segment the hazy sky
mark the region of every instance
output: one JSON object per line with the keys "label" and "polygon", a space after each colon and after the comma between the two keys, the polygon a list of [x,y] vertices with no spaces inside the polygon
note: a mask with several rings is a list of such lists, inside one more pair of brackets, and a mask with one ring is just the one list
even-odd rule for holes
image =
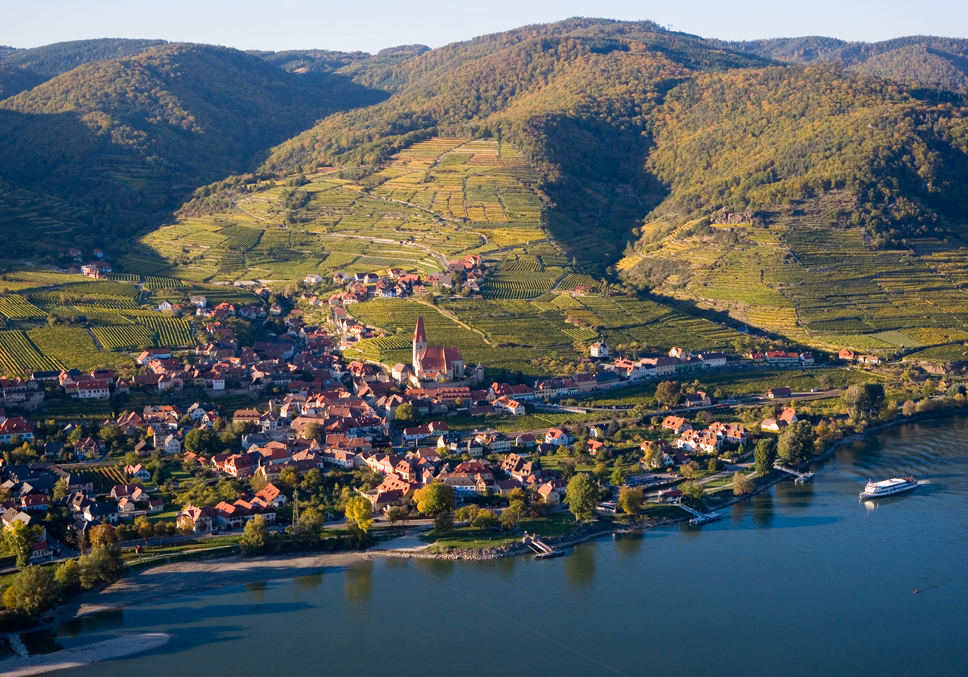
{"label": "hazy sky", "polygon": [[743,39],[823,35],[845,39],[875,41],[916,33],[968,38],[968,3],[963,0],[822,0],[811,2],[779,0],[666,0],[662,2],[622,0],[486,0],[472,3],[465,0],[134,0],[3,0],[0,45],[30,47],[66,40],[106,37],[151,38],[220,44],[245,49],[275,50],[301,48],[374,51],[394,45],[420,43],[434,47],[528,24],[550,22],[574,16],[590,16],[629,20],[649,19],[675,30],[724,39]]}

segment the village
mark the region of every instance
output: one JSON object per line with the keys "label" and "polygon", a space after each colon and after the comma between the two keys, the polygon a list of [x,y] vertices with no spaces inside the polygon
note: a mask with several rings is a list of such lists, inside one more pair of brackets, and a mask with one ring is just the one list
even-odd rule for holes
{"label": "village", "polygon": [[[730,369],[812,367],[815,359],[810,352],[769,351],[741,356],[673,348],[665,355],[614,356],[604,339],[588,345],[587,371],[564,377],[538,378],[529,383],[488,381],[485,364],[466,365],[460,347],[431,345],[421,316],[413,330],[410,363],[376,364],[343,360],[341,351],[374,331],[351,317],[352,305],[373,296],[399,297],[427,291],[424,284],[447,288],[458,279],[469,292],[482,276],[479,260],[450,261],[451,274],[422,277],[393,268],[382,274],[337,275],[334,281],[347,287],[323,300],[307,291],[300,300],[310,307],[329,306],[329,323],[306,326],[303,313],[275,301],[268,308],[221,303],[209,308],[205,296],[193,296],[188,307],[163,301],[158,312],[193,312],[205,337],[193,348],[147,348],[135,357],[139,372],[126,378],[108,370],[35,372],[28,378],[0,378],[0,427],[0,444],[5,445],[0,505],[5,528],[25,524],[34,536],[30,560],[41,562],[83,551],[85,531],[92,525],[108,524],[132,542],[233,533],[255,519],[275,530],[292,529],[300,508],[320,511],[337,526],[347,526],[346,505],[355,496],[366,498],[371,516],[388,523],[420,517],[417,496],[425,487],[441,484],[461,504],[469,502],[506,512],[513,498],[536,518],[564,509],[569,481],[582,463],[596,466],[598,512],[608,514],[620,488],[649,487],[650,494],[638,496],[642,504],[681,500],[683,492],[672,486],[692,478],[708,480],[751,467],[753,437],[779,433],[798,420],[796,408],[779,404],[751,430],[741,423],[698,419],[687,411],[722,412],[738,403],[697,389],[679,391],[678,381]],[[530,410],[571,411],[562,402],[650,381],[676,382],[676,399],[664,408],[684,412],[647,420],[641,411],[621,426],[583,424],[504,433],[486,425],[476,431],[452,430],[446,421],[453,416],[520,418]],[[52,426],[43,420],[43,405],[46,397],[113,402],[121,409],[113,420]],[[124,405],[129,397],[148,398],[195,392],[205,396],[188,406],[149,403],[136,411]],[[261,331],[251,345],[243,345],[228,322],[241,319],[256,328],[275,317],[285,332]],[[222,414],[218,400],[222,396],[244,396],[255,404]],[[764,393],[763,400],[787,401],[795,393],[779,385]],[[502,524],[513,531],[517,520],[507,518]],[[318,276],[308,276],[305,285],[319,284]]]}

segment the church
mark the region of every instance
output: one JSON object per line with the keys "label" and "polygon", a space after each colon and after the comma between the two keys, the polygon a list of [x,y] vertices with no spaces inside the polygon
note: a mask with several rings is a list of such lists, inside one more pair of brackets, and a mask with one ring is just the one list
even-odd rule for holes
{"label": "church", "polygon": [[414,375],[418,380],[451,381],[462,380],[465,376],[465,366],[460,349],[428,345],[422,316],[417,319],[413,342],[412,363]]}

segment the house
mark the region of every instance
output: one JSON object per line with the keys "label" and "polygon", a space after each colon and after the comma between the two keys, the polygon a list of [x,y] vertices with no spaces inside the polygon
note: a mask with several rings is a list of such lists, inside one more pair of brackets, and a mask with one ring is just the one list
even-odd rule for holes
{"label": "house", "polygon": [[601,359],[607,359],[609,355],[609,349],[605,341],[599,341],[592,344],[589,349],[590,355],[592,358]]}
{"label": "house", "polygon": [[873,355],[860,355],[857,359],[858,362],[862,364],[873,365],[878,365],[880,362],[880,357]]}
{"label": "house", "polygon": [[190,299],[191,304],[197,308],[201,309],[205,308],[207,304],[207,300],[205,296],[201,295],[193,295]]}
{"label": "house", "polygon": [[196,534],[210,533],[213,528],[213,523],[217,513],[214,508],[204,507],[196,507],[189,504],[180,514],[177,521],[178,526],[191,524]]}
{"label": "house", "polygon": [[113,486],[110,493],[111,497],[118,501],[122,498],[132,498],[136,500],[143,498],[147,498],[147,494],[141,484],[123,484]]}
{"label": "house", "polygon": [[35,427],[21,417],[17,416],[5,418],[0,424],[0,443],[7,444],[15,437],[19,437],[21,440],[26,441],[33,439]]}
{"label": "house", "polygon": [[557,446],[566,446],[574,442],[574,438],[567,432],[558,428],[552,428],[547,431],[545,435],[545,443]]}
{"label": "house", "polygon": [[76,384],[75,397],[79,399],[106,399],[110,398],[110,393],[109,382],[104,380],[93,380],[89,381],[84,381]]}
{"label": "house", "polygon": [[795,352],[779,351],[767,351],[765,357],[767,363],[774,366],[792,366],[800,364],[800,358],[799,354]]}
{"label": "house", "polygon": [[158,305],[158,311],[161,312],[172,311],[174,306],[169,300],[165,299]]}
{"label": "house", "polygon": [[309,274],[304,277],[304,283],[308,285],[316,285],[322,283],[323,277],[317,274]]}
{"label": "house", "polygon": [[495,410],[509,413],[515,416],[519,416],[525,414],[525,409],[524,405],[517,401],[504,396],[502,396],[493,401],[492,405]]}
{"label": "house", "polygon": [[272,483],[267,483],[260,491],[255,494],[255,498],[272,505],[277,508],[285,504],[288,498]]}
{"label": "house", "polygon": [[845,348],[840,350],[838,354],[839,359],[847,361],[853,361],[856,357],[856,353],[849,349]]}
{"label": "house", "polygon": [[82,518],[89,523],[101,523],[105,521],[111,524],[117,524],[119,520],[119,515],[115,504],[107,502],[95,502],[86,506],[82,514]]}
{"label": "house", "polygon": [[124,470],[125,474],[131,477],[139,479],[143,481],[149,481],[151,477],[150,472],[140,463],[137,464],[125,466]]}
{"label": "house", "polygon": [[806,366],[810,366],[815,364],[815,360],[813,354],[810,352],[802,352],[799,356],[801,363]]}
{"label": "house", "polygon": [[164,439],[162,445],[167,455],[173,455],[180,454],[182,450],[182,445],[180,440],[173,434],[169,434]]}
{"label": "house", "polygon": [[692,430],[692,426],[683,417],[669,416],[662,421],[661,428],[669,430],[680,436],[684,431]]}
{"label": "house", "polygon": [[720,368],[725,367],[727,362],[727,358],[726,354],[719,352],[705,352],[703,353],[699,353],[698,357],[702,364],[702,369]]}
{"label": "house", "polygon": [[558,505],[561,501],[561,496],[551,483],[549,482],[538,487],[537,492],[543,502],[550,505]]}
{"label": "house", "polygon": [[777,388],[772,388],[767,391],[766,396],[770,399],[782,398],[786,398],[791,396],[792,392],[791,388],[787,387],[779,387]]}

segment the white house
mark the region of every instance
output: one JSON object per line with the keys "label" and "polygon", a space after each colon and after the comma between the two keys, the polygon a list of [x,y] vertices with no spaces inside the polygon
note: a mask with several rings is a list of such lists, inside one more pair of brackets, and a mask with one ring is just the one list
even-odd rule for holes
{"label": "white house", "polygon": [[167,299],[158,304],[158,308],[159,312],[171,311],[173,309],[173,305]]}
{"label": "white house", "polygon": [[309,274],[304,277],[304,284],[316,285],[321,283],[323,278],[317,274]]}
{"label": "white house", "polygon": [[609,350],[607,344],[603,341],[593,343],[590,347],[590,356],[594,358],[608,358],[609,354]]}

